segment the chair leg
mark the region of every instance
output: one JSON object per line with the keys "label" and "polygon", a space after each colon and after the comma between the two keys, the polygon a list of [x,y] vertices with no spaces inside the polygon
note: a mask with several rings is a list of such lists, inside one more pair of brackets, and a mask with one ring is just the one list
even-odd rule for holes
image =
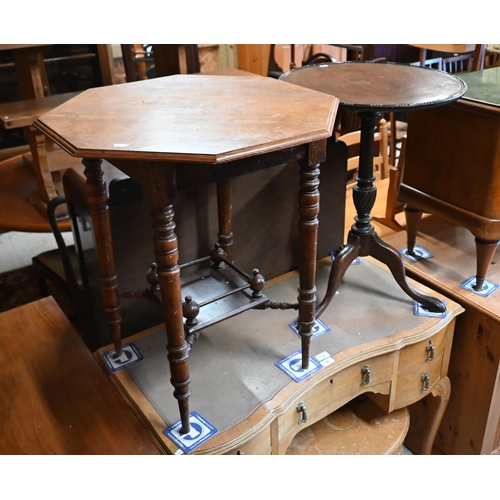
{"label": "chair leg", "polygon": [[40,272],[37,271],[37,280],[39,287],[41,297],[48,297],[49,295],[48,290],[47,283],[45,279]]}
{"label": "chair leg", "polygon": [[473,288],[478,291],[482,291],[487,271],[492,260],[494,254],[498,246],[499,242],[498,240],[483,240],[476,237],[475,239],[476,247],[476,257],[477,261],[476,278],[476,283]]}
{"label": "chair leg", "polygon": [[397,131],[397,127],[396,116],[394,112],[390,112],[390,125],[389,148],[389,164],[395,167],[396,163],[396,153]]}
{"label": "chair leg", "polygon": [[420,222],[423,212],[409,207],[405,206],[405,211],[407,234],[407,250],[408,254],[412,255],[415,247],[416,239],[417,234]]}

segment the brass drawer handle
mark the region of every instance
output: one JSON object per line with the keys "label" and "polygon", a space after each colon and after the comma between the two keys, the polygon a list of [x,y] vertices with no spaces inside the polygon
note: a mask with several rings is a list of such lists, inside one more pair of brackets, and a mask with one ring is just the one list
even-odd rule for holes
{"label": "brass drawer handle", "polygon": [[371,381],[371,369],[370,365],[365,365],[361,370],[362,378],[363,376],[362,385],[366,385],[370,383]]}
{"label": "brass drawer handle", "polygon": [[296,409],[298,413],[302,413],[302,415],[301,422],[303,423],[307,422],[307,418],[308,419],[306,406],[304,401],[300,401]]}
{"label": "brass drawer handle", "polygon": [[432,341],[429,341],[428,345],[426,347],[426,352],[428,353],[427,357],[427,361],[431,361],[434,359],[435,355],[435,347]]}
{"label": "brass drawer handle", "polygon": [[421,376],[421,380],[423,384],[423,391],[428,391],[430,386],[430,377],[428,373],[426,372]]}

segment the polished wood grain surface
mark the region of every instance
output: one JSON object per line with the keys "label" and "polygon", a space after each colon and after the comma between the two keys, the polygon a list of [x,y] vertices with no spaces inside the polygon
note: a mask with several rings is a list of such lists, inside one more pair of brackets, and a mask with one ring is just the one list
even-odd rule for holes
{"label": "polished wood grain surface", "polygon": [[195,161],[201,163],[225,162],[308,143],[331,136],[338,103],[335,97],[303,89],[269,78],[209,75],[176,75],[150,80],[134,82],[117,86],[89,89],[77,97],[39,118],[34,124],[74,156],[113,159],[144,159],[160,161]]}
{"label": "polished wood grain surface", "polygon": [[[101,289],[117,355],[121,355],[120,306],[101,161],[106,159],[139,183],[150,205],[153,220],[155,261],[168,341],[167,346],[174,396],[178,399],[183,433],[189,432],[189,390],[188,349],[183,324],[179,258],[173,207],[178,203],[178,191],[209,183],[226,181],[234,177],[298,160],[301,166],[299,199],[300,281],[298,312],[299,328],[303,341],[303,366],[308,367],[307,347],[314,318],[314,269],[316,264],[319,165],[326,160],[326,139],[331,136],[338,106],[337,97],[302,88],[269,78],[203,75],[175,75],[104,88],[91,89],[38,119],[34,125],[72,155],[84,158],[87,196],[94,229],[100,236],[95,239],[100,262]],[[223,236],[228,226],[224,223],[218,233]],[[227,209],[227,202],[219,210]]]}
{"label": "polished wood grain surface", "polygon": [[53,96],[49,96],[36,99],[28,99],[20,101],[2,103],[0,107],[0,124],[6,129],[12,129],[30,126],[37,117],[46,113],[79,94],[81,92],[70,92],[72,93],[58,94]]}
{"label": "polished wood grain surface", "polygon": [[[500,239],[500,108],[498,104],[500,97],[496,67],[484,71],[468,74],[469,87],[464,97],[441,109],[431,109],[409,115],[404,177],[401,184],[398,199],[407,205],[408,250],[412,251],[414,243],[418,243],[417,233],[422,212],[435,214],[451,224],[467,228],[476,241],[477,287],[481,290],[493,256]],[[473,99],[467,98],[468,93]]]}
{"label": "polished wood grain surface", "polygon": [[326,295],[322,301],[316,308],[316,318],[320,317],[333,298],[347,268],[355,258],[370,255],[388,266],[397,282],[406,293],[432,312],[445,312],[444,303],[435,298],[421,294],[410,286],[406,279],[402,257],[396,250],[388,246],[378,237],[372,224],[371,210],[376,198],[376,187],[373,183],[373,147],[375,126],[382,112],[391,112],[399,109],[416,110],[443,105],[458,99],[466,90],[465,83],[455,76],[418,67],[391,63],[383,64],[364,62],[327,63],[307,66],[289,71],[281,76],[280,80],[338,96],[340,108],[356,110],[361,121],[361,128],[359,169],[353,189],[353,199],[357,212],[354,223],[348,236],[348,243],[335,252],[335,259]]}
{"label": "polished wood grain surface", "polygon": [[336,96],[340,100],[340,104],[353,109],[362,110],[395,111],[402,107],[406,111],[444,104],[460,97],[465,92],[466,87],[460,79],[453,75],[434,71],[424,67],[390,63],[384,64],[361,62],[343,62],[341,63],[328,63],[299,68],[285,74],[282,78],[289,82]]}
{"label": "polished wood grain surface", "polygon": [[95,362],[91,354],[51,296],[1,314],[0,319],[0,422],[0,454],[159,454],[158,448]]}
{"label": "polished wood grain surface", "polygon": [[[451,455],[488,454],[500,447],[500,290],[485,297],[461,287],[461,283],[475,274],[475,249],[474,241],[467,229],[453,225],[434,215],[428,215],[422,219],[417,242],[434,256],[430,259],[420,260],[415,263],[407,261],[406,266],[409,276],[458,302],[465,308],[465,313],[458,316],[450,361],[449,377],[452,385],[450,400],[439,429],[434,452]],[[406,231],[385,234],[385,241],[399,249],[406,248]],[[494,283],[500,283],[500,270],[497,266],[500,255],[497,250],[487,278]],[[421,413],[427,411],[421,404],[411,408],[412,421],[419,429]]]}

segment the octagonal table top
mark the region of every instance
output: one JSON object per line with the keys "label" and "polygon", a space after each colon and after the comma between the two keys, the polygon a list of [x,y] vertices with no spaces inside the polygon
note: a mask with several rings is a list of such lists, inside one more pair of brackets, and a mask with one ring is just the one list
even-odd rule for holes
{"label": "octagonal table top", "polygon": [[460,98],[467,91],[467,85],[457,76],[425,67],[414,66],[407,64],[363,62],[349,62],[328,63],[306,66],[289,71],[279,78],[284,81],[334,95],[340,100],[340,106],[359,111],[408,111],[447,104]]}
{"label": "octagonal table top", "polygon": [[175,75],[142,81],[90,89],[38,118],[35,125],[73,156],[85,158],[134,159],[181,162],[220,163],[310,143],[331,136],[338,106],[338,99],[334,96],[296,86],[274,79],[255,76]]}

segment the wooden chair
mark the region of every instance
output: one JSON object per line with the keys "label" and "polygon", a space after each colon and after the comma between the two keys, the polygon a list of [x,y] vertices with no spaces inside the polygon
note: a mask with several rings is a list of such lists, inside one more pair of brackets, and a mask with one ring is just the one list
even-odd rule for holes
{"label": "wooden chair", "polygon": [[297,67],[324,62],[334,62],[340,59],[336,55],[343,56],[345,61],[345,51],[339,51],[330,46],[326,45],[298,44],[271,44],[268,69],[268,76],[275,78],[279,78],[283,73]]}
{"label": "wooden chair", "polygon": [[474,54],[472,52],[467,54],[455,55],[443,58],[443,65],[442,69],[446,72],[451,73],[459,73],[469,71],[473,70],[472,69],[473,58]]}
{"label": "wooden chair", "polygon": [[66,293],[73,301],[76,307],[81,306],[83,289],[79,263],[74,245],[67,246],[58,227],[56,217],[56,208],[60,205],[66,203],[66,198],[60,195],[50,201],[47,208],[48,217],[50,225],[57,243],[57,249],[47,251],[32,258],[32,262],[37,275],[42,296],[49,296],[46,280],[51,281],[56,287]]}
{"label": "wooden chair", "polygon": [[422,65],[428,58],[428,51],[432,51],[443,57],[443,59],[460,55],[469,55],[471,59],[470,71],[475,71],[483,69],[486,49],[486,44],[413,44],[413,46],[420,49],[420,61]]}
{"label": "wooden chair", "polygon": [[[378,130],[374,135],[374,143],[378,152],[374,155],[374,175],[380,179],[385,179],[389,174],[390,167],[388,159],[388,150],[387,127],[386,120],[381,119],[379,125]],[[341,135],[337,140],[345,143],[351,153],[348,157],[347,168],[348,175],[356,172],[359,166],[359,157],[358,152],[362,132],[358,130]],[[348,184],[356,182],[352,179],[348,178]],[[353,151],[357,151],[353,154]]]}
{"label": "wooden chair", "polygon": [[[62,177],[65,171],[70,168],[82,169],[81,160],[74,158],[45,138],[44,134],[32,126],[35,119],[79,94],[79,92],[68,93],[0,104],[0,126],[6,130],[19,130],[24,132],[29,141],[30,151],[24,155],[24,161],[31,171],[36,181],[36,185],[29,196],[31,203],[39,210],[43,217],[47,220],[47,205],[51,199],[63,194]],[[58,217],[66,216],[67,212],[65,206],[58,206]]]}
{"label": "wooden chair", "polygon": [[484,68],[491,68],[500,66],[500,51],[499,49],[495,47],[495,48],[488,46],[488,47],[485,53]]}
{"label": "wooden chair", "polygon": [[[373,216],[373,220],[377,221],[394,230],[399,231],[404,228],[396,221],[395,216],[404,210],[404,205],[397,200],[399,190],[404,170],[404,160],[406,145],[406,135],[402,139],[402,144],[400,156],[397,166],[391,165],[389,161],[388,154],[387,122],[381,118],[379,125],[379,130],[375,133],[374,142],[379,145],[379,152],[374,157],[374,173],[378,179],[377,186],[380,191],[387,190],[387,198],[385,212],[384,216]],[[342,135],[338,140],[344,142],[348,147],[357,146],[360,140],[360,131],[355,131]],[[349,156],[347,168],[348,172],[353,172],[358,169],[359,161],[359,156],[355,155]],[[354,179],[349,179],[348,185],[354,183]]]}
{"label": "wooden chair", "polygon": [[[402,138],[407,134],[407,114],[405,113],[397,119],[396,113],[390,113],[388,118],[389,118],[387,126],[388,130],[389,152],[389,163],[395,167],[398,162],[398,150],[401,157]],[[416,61],[409,63],[414,66],[423,66],[438,70],[443,70],[443,57],[434,57],[428,59]]]}
{"label": "wooden chair", "polygon": [[154,60],[151,45],[137,44],[122,44],[121,47],[127,83],[129,82],[147,79],[155,75],[155,71]]}
{"label": "wooden chair", "polygon": [[197,44],[156,44],[144,47],[142,44],[126,44],[121,46],[125,65],[126,77],[128,82],[157,77],[173,75],[174,74],[190,74],[200,72],[201,68]]}
{"label": "wooden chair", "polygon": [[438,70],[443,70],[443,58],[441,57],[432,57],[434,58],[427,59],[424,61],[417,61],[410,63],[411,65],[416,66],[422,66],[427,67]]}
{"label": "wooden chair", "polygon": [[398,195],[403,176],[406,150],[406,134],[402,139],[401,150],[397,166],[389,165],[389,174],[388,178],[382,180],[378,185],[379,190],[387,189],[387,194],[385,212],[384,216],[373,216],[373,220],[378,222],[396,231],[400,231],[404,229],[395,218],[397,214],[404,211],[404,203],[398,201]]}

